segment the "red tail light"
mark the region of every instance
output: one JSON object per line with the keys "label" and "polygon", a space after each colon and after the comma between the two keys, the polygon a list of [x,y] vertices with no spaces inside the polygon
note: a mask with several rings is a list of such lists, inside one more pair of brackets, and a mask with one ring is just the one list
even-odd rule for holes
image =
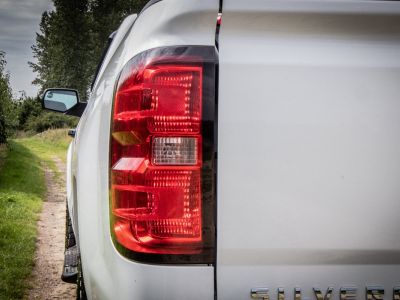
{"label": "red tail light", "polygon": [[[173,47],[150,50],[137,56],[127,63],[122,71],[116,88],[112,121],[110,170],[111,190],[111,229],[114,241],[120,252],[127,256],[140,261],[187,262],[210,263],[213,259],[214,237],[215,233],[214,224],[214,135],[213,128],[215,97],[215,49],[210,47]],[[193,258],[188,261],[186,256]]]}

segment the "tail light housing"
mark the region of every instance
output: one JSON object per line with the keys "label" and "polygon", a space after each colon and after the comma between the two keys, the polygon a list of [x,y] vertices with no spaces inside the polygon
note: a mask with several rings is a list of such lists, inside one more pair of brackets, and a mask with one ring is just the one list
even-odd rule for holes
{"label": "tail light housing", "polygon": [[157,48],[141,53],[130,60],[120,73],[115,92],[111,126],[110,149],[110,212],[111,232],[114,244],[121,254],[137,261],[155,263],[213,263],[215,255],[215,133],[214,121],[215,117],[215,88],[217,56],[214,47],[198,46]]}

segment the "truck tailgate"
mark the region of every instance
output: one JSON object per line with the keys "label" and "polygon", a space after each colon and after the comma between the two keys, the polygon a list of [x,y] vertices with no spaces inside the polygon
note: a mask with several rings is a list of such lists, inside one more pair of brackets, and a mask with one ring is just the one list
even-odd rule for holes
{"label": "truck tailgate", "polygon": [[329,286],[333,289],[331,299],[341,299],[351,287],[357,299],[366,299],[366,287],[371,287],[372,299],[379,299],[384,288],[385,299],[393,299],[393,289],[400,284],[400,10],[400,2],[380,1],[259,1],[224,0],[219,45],[220,55],[218,121],[218,152],[217,287],[218,299],[249,299],[251,288],[264,288],[264,298],[268,287],[269,299],[278,299],[278,288],[282,288],[286,299],[294,299],[296,287],[301,299],[317,299],[314,289],[322,289],[322,298]]}

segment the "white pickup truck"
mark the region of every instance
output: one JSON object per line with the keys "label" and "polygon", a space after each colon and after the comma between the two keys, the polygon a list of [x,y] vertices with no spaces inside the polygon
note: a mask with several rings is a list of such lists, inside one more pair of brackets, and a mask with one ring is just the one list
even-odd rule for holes
{"label": "white pickup truck", "polygon": [[[283,299],[306,300],[400,299],[400,2],[365,0],[164,0],[150,2],[140,14],[129,16],[114,35],[95,80],[87,104],[78,103],[77,92],[65,89],[49,89],[44,93],[43,107],[71,114],[82,115],[68,153],[67,181],[69,225],[64,280],[74,281],[78,276],[78,298],[103,299]],[[80,264],[75,262],[80,252]]]}

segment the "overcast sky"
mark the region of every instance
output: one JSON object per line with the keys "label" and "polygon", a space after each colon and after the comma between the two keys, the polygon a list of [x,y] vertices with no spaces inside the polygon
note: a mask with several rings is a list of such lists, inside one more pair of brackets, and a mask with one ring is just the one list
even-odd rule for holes
{"label": "overcast sky", "polygon": [[11,85],[15,96],[19,95],[18,91],[25,90],[28,96],[36,96],[38,88],[30,83],[36,77],[26,62],[33,60],[31,47],[35,42],[36,32],[39,32],[39,25],[42,13],[47,10],[53,9],[52,0],[0,0],[0,49],[6,52],[7,67],[6,68],[10,73]]}

